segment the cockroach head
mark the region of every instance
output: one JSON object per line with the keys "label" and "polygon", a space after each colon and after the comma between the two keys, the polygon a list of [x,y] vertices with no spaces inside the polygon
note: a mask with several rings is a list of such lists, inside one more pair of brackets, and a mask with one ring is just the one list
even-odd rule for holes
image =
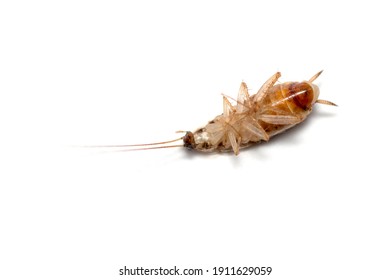
{"label": "cockroach head", "polygon": [[191,131],[187,131],[185,135],[183,137],[184,147],[188,148],[189,149],[194,149],[195,147],[195,141],[193,133]]}

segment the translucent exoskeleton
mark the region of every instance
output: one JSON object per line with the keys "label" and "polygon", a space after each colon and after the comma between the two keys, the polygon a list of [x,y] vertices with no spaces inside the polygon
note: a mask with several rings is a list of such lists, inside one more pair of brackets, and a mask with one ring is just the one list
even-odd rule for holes
{"label": "translucent exoskeleton", "polygon": [[[176,147],[185,147],[191,150],[203,152],[214,152],[218,151],[225,152],[233,151],[236,156],[241,149],[263,141],[268,141],[271,137],[280,133],[304,121],[312,111],[314,104],[319,103],[336,106],[335,104],[329,101],[319,99],[319,87],[313,83],[323,71],[320,71],[307,81],[297,82],[276,83],[282,74],[278,72],[271,76],[254,95],[249,96],[247,84],[242,82],[240,86],[235,106],[231,104],[227,96],[223,95],[223,113],[210,121],[205,126],[200,128],[193,132],[189,131],[178,131],[186,133],[184,136],[174,140],[156,143],[134,145],[100,146],[101,147],[133,147],[129,150],[137,150],[154,149]],[[164,145],[180,140],[184,141],[182,145]]]}
{"label": "translucent exoskeleton", "polygon": [[319,87],[312,82],[321,74],[322,70],[307,81],[299,82],[288,82],[275,85],[281,74],[277,72],[266,81],[256,94],[250,96],[246,84],[242,81],[237,98],[237,105],[233,106],[225,95],[223,98],[223,113],[212,120],[205,126],[193,132],[187,132],[183,139],[185,147],[196,150],[205,152],[218,151],[233,151],[237,156],[240,149],[262,141],[268,141],[271,137],[280,133],[304,121],[311,112],[315,103],[323,103],[331,105],[336,105],[328,101],[319,100]]}

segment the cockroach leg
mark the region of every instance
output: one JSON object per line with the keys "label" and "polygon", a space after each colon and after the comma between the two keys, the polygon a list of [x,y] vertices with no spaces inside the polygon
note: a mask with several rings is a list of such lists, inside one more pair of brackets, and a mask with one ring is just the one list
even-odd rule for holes
{"label": "cockroach leg", "polygon": [[269,90],[277,81],[281,76],[281,72],[277,72],[266,81],[259,90],[254,97],[254,102],[261,102],[263,98],[264,98]]}
{"label": "cockroach leg", "polygon": [[228,117],[231,113],[235,111],[235,108],[234,107],[224,95],[223,98],[223,113],[224,117]]}

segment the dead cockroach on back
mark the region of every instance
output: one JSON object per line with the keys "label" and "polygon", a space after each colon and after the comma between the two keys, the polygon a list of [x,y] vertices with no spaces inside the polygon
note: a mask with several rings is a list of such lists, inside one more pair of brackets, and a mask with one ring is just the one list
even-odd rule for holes
{"label": "dead cockroach on back", "polygon": [[[320,71],[307,81],[299,82],[288,82],[276,84],[281,75],[280,71],[276,73],[268,79],[258,91],[258,92],[250,97],[247,86],[243,81],[241,84],[236,102],[237,106],[232,105],[226,96],[223,96],[223,113],[212,120],[205,126],[198,129],[194,132],[188,131],[178,131],[186,134],[184,136],[174,140],[156,143],[133,145],[105,146],[98,147],[134,147],[129,150],[161,149],[159,148],[183,147],[202,152],[212,152],[219,151],[224,152],[233,151],[237,156],[241,148],[247,147],[262,141],[268,141],[271,137],[280,133],[304,121],[311,112],[315,103],[318,103],[336,106],[332,102],[318,99],[319,95],[319,87],[313,83],[322,72]],[[184,145],[163,145],[182,140]]]}

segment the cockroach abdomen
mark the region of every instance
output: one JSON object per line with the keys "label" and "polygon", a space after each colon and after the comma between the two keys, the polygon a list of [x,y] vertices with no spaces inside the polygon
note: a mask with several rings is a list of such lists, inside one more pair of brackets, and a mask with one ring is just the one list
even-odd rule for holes
{"label": "cockroach abdomen", "polygon": [[312,86],[308,83],[306,82],[302,82],[300,83],[291,83],[289,89],[289,95],[294,97],[292,99],[295,105],[305,111],[310,109],[313,102],[314,97],[313,90]]}

